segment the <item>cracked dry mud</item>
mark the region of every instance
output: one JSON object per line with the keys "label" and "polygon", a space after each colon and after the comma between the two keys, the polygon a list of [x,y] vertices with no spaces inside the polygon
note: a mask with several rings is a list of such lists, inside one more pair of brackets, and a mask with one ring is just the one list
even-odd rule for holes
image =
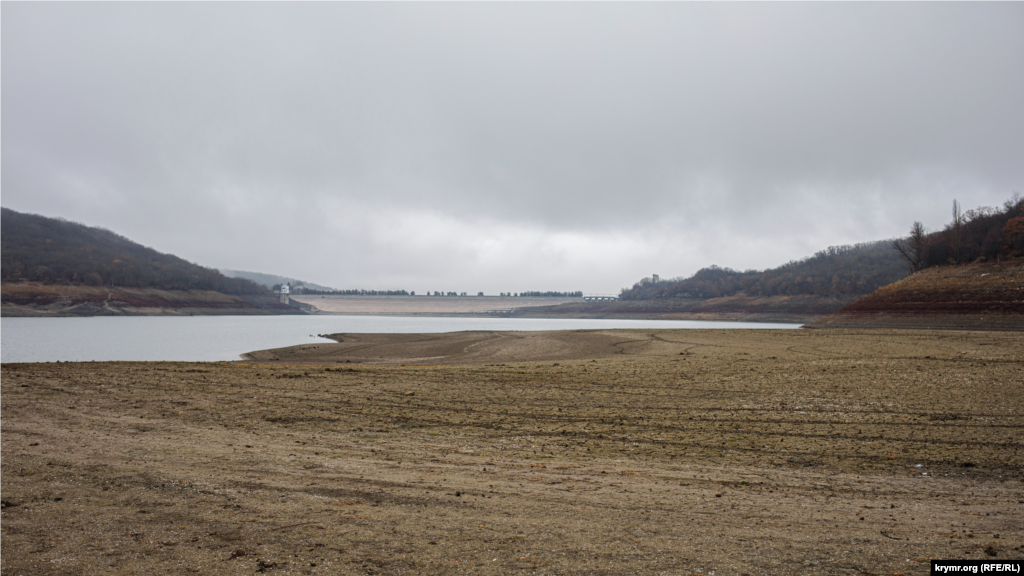
{"label": "cracked dry mud", "polygon": [[[919,331],[634,331],[433,336],[431,342],[341,334],[341,344],[257,353],[251,363],[99,363],[9,364],[2,366],[2,574],[81,574],[927,574],[929,558],[1024,558],[1022,460],[1024,341],[1017,334]],[[425,347],[442,353],[428,366],[408,365]],[[302,365],[260,365],[260,355],[302,361]]]}

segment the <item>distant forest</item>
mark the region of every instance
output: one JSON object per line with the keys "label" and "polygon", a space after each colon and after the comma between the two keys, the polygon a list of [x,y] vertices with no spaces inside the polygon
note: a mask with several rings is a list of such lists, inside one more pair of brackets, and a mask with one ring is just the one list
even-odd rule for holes
{"label": "distant forest", "polygon": [[[355,289],[351,290],[317,290],[306,287],[299,287],[292,293],[311,295],[382,296],[416,296],[415,291],[395,290],[388,291]],[[548,291],[544,292],[535,291],[516,293],[516,297],[583,297],[583,291],[567,292]],[[446,292],[436,291],[432,292],[428,291],[425,296],[468,296],[467,292],[456,292],[450,291]],[[513,296],[513,293],[501,293],[500,296]],[[280,289],[280,285],[275,285],[274,290]],[[483,292],[479,292],[476,296],[484,296]]]}
{"label": "distant forest", "polygon": [[[318,295],[333,295],[356,296],[409,296],[410,292],[403,290],[371,290],[359,289],[337,290],[318,290],[303,286],[292,290],[295,294]],[[274,290],[280,289],[280,285],[275,285]],[[416,294],[413,291],[412,295]]]}
{"label": "distant forest", "polygon": [[621,292],[620,300],[644,300],[662,298],[714,298],[744,293],[750,296],[811,295],[835,297],[862,296],[905,277],[913,272],[927,267],[1024,256],[1024,199],[1015,194],[1002,208],[983,207],[963,212],[954,200],[951,222],[942,230],[929,233],[918,221],[912,225],[909,238],[827,248],[810,257],[764,271],[740,271],[714,266],[702,269],[690,277],[657,281],[648,277]]}
{"label": "distant forest", "polygon": [[1000,208],[982,207],[963,212],[958,202],[954,200],[951,221],[942,230],[929,233],[920,222],[914,222],[907,238],[897,240],[892,243],[893,247],[904,259],[913,272],[929,267],[980,261],[1000,260],[1024,256],[1024,199],[1017,193]]}
{"label": "distant forest", "polygon": [[138,244],[111,231],[61,219],[21,213],[3,207],[0,216],[0,280],[5,283],[27,281],[49,284],[76,284],[183,290],[212,290],[227,294],[262,294],[267,292],[266,288],[247,279],[226,277],[217,270],[206,268],[169,254],[164,254]]}
{"label": "distant forest", "polygon": [[696,298],[703,299],[730,296],[743,292],[751,296],[804,295],[840,296],[862,295],[907,276],[907,266],[898,253],[892,249],[890,240],[846,246],[831,247],[799,261],[792,261],[780,267],[763,271],[740,271],[712,266],[700,270],[691,277],[656,281],[646,277],[629,289],[623,289],[620,300],[643,300],[661,298]]}

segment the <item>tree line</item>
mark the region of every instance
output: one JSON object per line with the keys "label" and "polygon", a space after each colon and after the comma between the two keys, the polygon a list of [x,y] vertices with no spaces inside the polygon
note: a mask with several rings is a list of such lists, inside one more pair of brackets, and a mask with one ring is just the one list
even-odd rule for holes
{"label": "tree line", "polygon": [[893,241],[892,246],[903,259],[912,272],[935,266],[960,264],[977,261],[997,261],[1024,256],[1024,198],[1016,193],[999,208],[984,207],[963,211],[958,201],[953,201],[951,220],[943,229],[929,233],[920,222],[914,222],[907,237]]}
{"label": "tree line", "polygon": [[63,284],[182,290],[211,290],[229,294],[264,294],[268,290],[263,286],[243,278],[228,278],[216,270],[200,266],[170,254],[164,254],[143,246],[108,230],[61,219],[21,213],[4,207],[0,216],[0,281],[5,283],[27,281],[49,284]]}
{"label": "tree line", "polygon": [[838,297],[854,297],[864,295],[927,267],[981,261],[997,261],[1024,256],[1024,198],[1017,193],[1000,208],[984,207],[963,211],[956,200],[953,204],[951,221],[941,230],[930,232],[919,222],[913,223],[908,238],[832,247],[801,260],[793,261],[774,269],[740,271],[712,266],[700,270],[690,277],[657,281],[649,277],[621,291],[620,300],[642,300],[662,298],[710,298],[730,296],[742,293],[752,296],[811,295]]}
{"label": "tree line", "polygon": [[[300,286],[295,288],[292,292],[297,294],[316,295],[349,296],[404,296],[415,295],[415,291],[411,293],[405,290],[367,290],[361,289],[339,290],[318,290]],[[278,290],[281,285],[277,285]]]}
{"label": "tree line", "polygon": [[[416,291],[394,290],[365,290],[361,289],[349,290],[315,290],[307,287],[299,286],[292,289],[292,293],[296,294],[317,295],[372,296],[416,296]],[[583,291],[568,292],[546,291],[547,292],[533,291],[532,292],[508,293],[501,292],[499,296],[534,297],[583,297]],[[467,296],[467,292],[441,291],[426,291],[425,296],[444,296],[448,297]],[[280,290],[281,284],[273,286],[273,290]],[[478,292],[476,296],[484,296],[484,292]]]}

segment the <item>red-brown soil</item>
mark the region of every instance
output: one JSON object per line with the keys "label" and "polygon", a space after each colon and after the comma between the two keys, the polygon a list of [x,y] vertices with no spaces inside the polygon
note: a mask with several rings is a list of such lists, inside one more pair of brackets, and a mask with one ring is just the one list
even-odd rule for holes
{"label": "red-brown soil", "polygon": [[85,316],[108,315],[206,315],[296,314],[301,312],[293,307],[282,304],[272,297],[247,295],[241,296],[229,295],[213,291],[187,291],[114,287],[110,288],[73,285],[45,285],[33,283],[20,283],[0,285],[1,312],[3,316]]}
{"label": "red-brown soil", "polygon": [[884,287],[846,306],[834,314],[809,324],[808,328],[859,328],[864,327],[961,329],[984,330],[1024,330],[1024,259],[1000,263],[976,263],[960,266],[949,266],[926,269],[898,282]]}
{"label": "red-brown soil", "polygon": [[[929,558],[1021,559],[1024,551],[1024,340],[1014,333],[809,330],[632,330],[549,334],[531,340],[499,335],[405,335],[371,341],[351,334],[321,353],[323,364],[215,363],[100,363],[6,364],[2,366],[2,573],[6,575],[155,574],[618,574],[927,575]],[[424,353],[444,356],[428,367],[398,364]],[[261,352],[283,358],[295,351]]]}

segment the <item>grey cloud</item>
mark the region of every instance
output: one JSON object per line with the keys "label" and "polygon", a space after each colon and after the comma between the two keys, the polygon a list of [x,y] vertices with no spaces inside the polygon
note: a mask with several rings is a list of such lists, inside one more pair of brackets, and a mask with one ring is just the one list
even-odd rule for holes
{"label": "grey cloud", "polygon": [[[1024,4],[804,4],[585,3],[552,4],[312,3],[2,4],[2,183],[4,206],[102,224],[148,244],[210,265],[275,272],[343,285],[479,284],[481,290],[536,289],[573,281],[583,290],[611,291],[659,268],[664,275],[685,274],[712,262],[741,268],[772,266],[829,245],[901,234],[914,219],[939,227],[954,196],[965,206],[996,203],[1023,187],[1024,112]],[[302,251],[280,249],[280,238],[303,239]],[[531,266],[521,247],[530,245],[541,265]]]}

